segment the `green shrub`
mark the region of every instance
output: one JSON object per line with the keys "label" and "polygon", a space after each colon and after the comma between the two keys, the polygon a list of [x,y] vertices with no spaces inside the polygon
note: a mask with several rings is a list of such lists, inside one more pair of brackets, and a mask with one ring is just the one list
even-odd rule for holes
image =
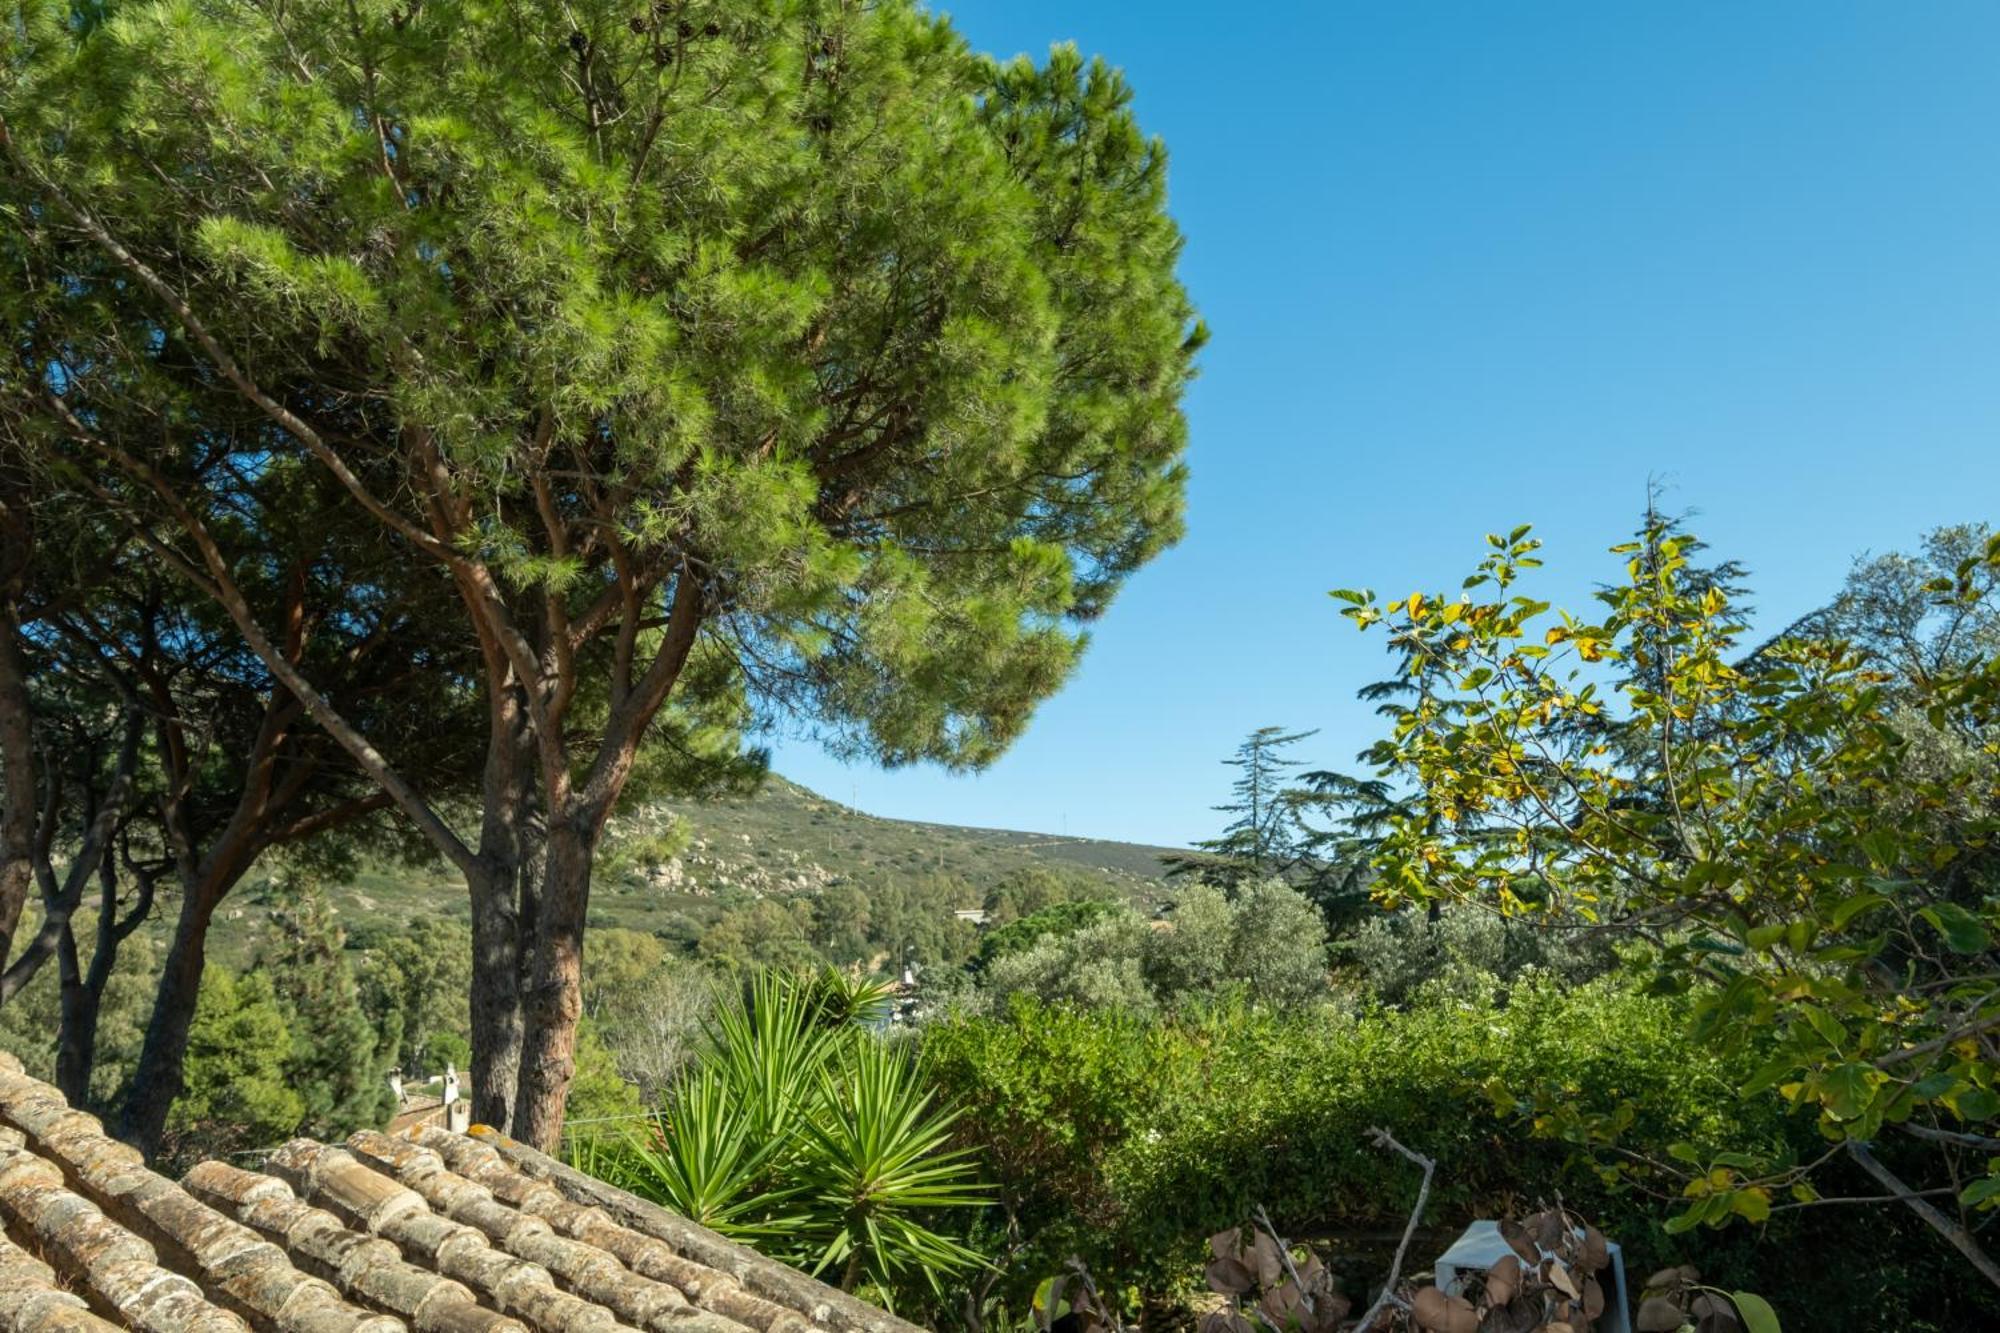
{"label": "green shrub", "polygon": [[1047,939],[1068,936],[1105,919],[1128,911],[1121,905],[1101,898],[1059,902],[992,929],[982,937],[977,958],[978,967],[988,968],[1000,959],[1027,951]]}
{"label": "green shrub", "polygon": [[256,972],[238,976],[212,963],[205,971],[190,1032],[184,1070],[185,1089],[173,1104],[169,1125],[177,1154],[191,1157],[276,1144],[295,1133],[307,1109],[305,1100],[291,1084],[286,1069],[293,1052],[293,1036],[269,977]]}
{"label": "green shrub", "polygon": [[1744,1134],[1782,1140],[1782,1124],[1735,1122],[1738,1071],[1687,1047],[1681,999],[1653,999],[1601,982],[1576,989],[1530,980],[1502,1008],[1489,997],[1346,1017],[1330,1007],[1292,1011],[1228,1002],[1167,1021],[1019,1001],[1002,1017],[951,1020],[925,1032],[926,1055],[947,1096],[966,1108],[961,1135],[985,1155],[1030,1246],[1009,1276],[1015,1308],[1029,1285],[1077,1254],[1105,1281],[1170,1294],[1199,1270],[1201,1240],[1264,1206],[1289,1236],[1335,1237],[1399,1226],[1417,1190],[1409,1165],[1367,1146],[1366,1131],[1378,1124],[1439,1161],[1430,1220],[1447,1228],[1558,1192],[1634,1250],[1634,1262],[1649,1254],[1656,1213],[1552,1137],[1534,1137],[1505,1104],[1506,1091],[1560,1082],[1582,1112],[1611,1115],[1626,1098],[1643,1107],[1629,1133],[1633,1143],[1740,1143]]}
{"label": "green shrub", "polygon": [[1046,936],[1024,950],[1000,957],[986,972],[986,987],[994,1002],[1003,1005],[1018,995],[1049,1003],[1069,1003],[1087,1008],[1151,1012],[1156,1000],[1144,974],[1143,958],[1150,931],[1136,914],[1121,908],[1103,919],[1067,933]]}
{"label": "green shrub", "polygon": [[1489,991],[1494,981],[1510,981],[1534,968],[1575,984],[1605,973],[1618,962],[1609,949],[1574,931],[1564,932],[1532,921],[1504,918],[1491,911],[1468,905],[1445,905],[1433,914],[1418,910],[1371,914],[1336,944],[1336,949],[1368,996],[1390,1005],[1408,1004],[1422,987],[1437,987],[1461,997]]}

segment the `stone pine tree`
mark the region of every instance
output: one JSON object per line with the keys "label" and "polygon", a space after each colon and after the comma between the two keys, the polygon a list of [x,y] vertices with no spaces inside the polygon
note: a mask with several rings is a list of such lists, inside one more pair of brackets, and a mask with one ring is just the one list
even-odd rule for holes
{"label": "stone pine tree", "polygon": [[[1079,659],[1085,623],[1181,528],[1184,388],[1203,335],[1174,271],[1181,241],[1165,210],[1165,151],[1138,130],[1122,78],[1070,50],[996,65],[909,0],[695,0],[494,7],[456,2],[128,4],[87,26],[53,0],[26,0],[0,78],[0,209],[10,218],[5,315],[17,338],[6,392],[32,410],[31,447],[61,455],[174,567],[216,600],[275,679],[465,877],[474,904],[474,1114],[545,1146],[557,1140],[573,1057],[591,858],[658,718],[701,708],[790,710],[857,755],[975,767],[1000,753]],[[245,522],[234,481],[293,463],[323,471],[405,562],[393,583],[449,591],[486,715],[479,817],[465,823],[279,648],[281,636],[242,595],[215,528]],[[199,492],[166,481],[192,457],[229,461]]]}

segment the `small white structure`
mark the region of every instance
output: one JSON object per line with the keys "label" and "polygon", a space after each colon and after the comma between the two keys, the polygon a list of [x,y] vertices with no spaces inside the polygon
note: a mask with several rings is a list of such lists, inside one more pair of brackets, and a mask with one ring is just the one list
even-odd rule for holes
{"label": "small white structure", "polygon": [[[1514,1251],[1500,1232],[1497,1221],[1484,1219],[1472,1222],[1436,1262],[1434,1276],[1435,1285],[1448,1295],[1462,1294],[1463,1279],[1470,1273],[1482,1273]],[[1603,1315],[1596,1323],[1597,1333],[1631,1333],[1630,1304],[1620,1245],[1607,1239],[1608,1265],[1601,1279],[1605,1287],[1606,1305]]]}
{"label": "small white structure", "polygon": [[405,1090],[403,1078],[400,1070],[392,1070],[389,1076],[388,1081],[399,1107],[407,1104],[408,1099]]}
{"label": "small white structure", "polygon": [[444,1116],[444,1128],[454,1132],[464,1132],[470,1125],[470,1103],[461,1099],[459,1077],[454,1064],[448,1061],[443,1083],[442,1099]]}

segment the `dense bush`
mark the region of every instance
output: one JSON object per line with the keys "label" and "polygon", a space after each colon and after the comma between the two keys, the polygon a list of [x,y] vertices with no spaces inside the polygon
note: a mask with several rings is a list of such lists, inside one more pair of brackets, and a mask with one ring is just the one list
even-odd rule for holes
{"label": "dense bush", "polygon": [[1609,948],[1578,931],[1563,931],[1467,905],[1446,905],[1432,913],[1420,910],[1370,914],[1339,941],[1336,950],[1367,994],[1390,1006],[1406,1004],[1425,986],[1463,996],[1489,989],[1494,978],[1509,982],[1531,968],[1573,983],[1584,981],[1610,970],[1618,962]]}
{"label": "dense bush", "polygon": [[1121,904],[1103,899],[1081,899],[1057,902],[989,929],[981,939],[976,962],[983,969],[1006,957],[1027,951],[1045,939],[1069,935],[1122,911]]}
{"label": "dense bush", "polygon": [[[1524,1121],[1514,1099],[1558,1087],[1581,1119],[1635,1106],[1625,1143],[1660,1155],[1679,1142],[1705,1153],[1747,1147],[1779,1154],[1796,1151],[1810,1129],[1735,1094],[1751,1063],[1698,1048],[1687,1036],[1687,999],[1643,996],[1608,978],[1576,987],[1530,975],[1507,996],[1430,997],[1404,1011],[1372,1009],[1351,1018],[1328,1006],[1289,1012],[1229,1001],[1167,1020],[1018,1001],[1003,1015],[943,1022],[925,1032],[926,1057],[946,1094],[965,1110],[959,1132],[982,1152],[1026,1243],[994,1292],[1017,1312],[1033,1283],[1079,1255],[1106,1284],[1134,1288],[1152,1301],[1184,1294],[1199,1272],[1203,1238],[1265,1206],[1285,1234],[1326,1243],[1357,1289],[1381,1277],[1384,1235],[1401,1228],[1418,1181],[1408,1164],[1368,1146],[1366,1130],[1380,1124],[1440,1164],[1422,1243],[1436,1253],[1464,1223],[1559,1195],[1625,1245],[1628,1267],[1693,1259],[1718,1279],[1740,1279],[1799,1311],[1799,1327],[1949,1327],[1968,1297],[1938,1283],[1944,1256],[1899,1218],[1869,1217],[1864,1231],[1834,1209],[1803,1209],[1770,1222],[1764,1242],[1747,1232],[1666,1236],[1659,1228],[1678,1200],[1649,1198],[1620,1173],[1564,1140],[1561,1123]],[[1834,1283],[1855,1322],[1812,1321],[1799,1301]],[[1823,1257],[1844,1247],[1855,1261],[1838,1272],[1821,1271]]]}
{"label": "dense bush", "polygon": [[950,1003],[965,1012],[1005,1006],[1018,997],[1141,1014],[1234,992],[1278,1007],[1312,1003],[1328,996],[1325,928],[1319,910],[1295,890],[1276,882],[1247,884],[1233,901],[1204,883],[1184,886],[1164,921],[1151,922],[1129,907],[1087,900],[1059,903],[991,932],[981,950],[985,967],[975,994],[961,987],[949,993]]}
{"label": "dense bush", "polygon": [[1026,949],[1000,957],[986,973],[986,990],[993,1000],[1003,1004],[1016,997],[1029,997],[1049,1003],[1068,1002],[1095,1009],[1116,1009],[1136,1013],[1150,1013],[1157,1002],[1144,974],[1143,960],[1149,934],[1147,924],[1131,911],[1123,910],[1067,933],[1048,935]]}

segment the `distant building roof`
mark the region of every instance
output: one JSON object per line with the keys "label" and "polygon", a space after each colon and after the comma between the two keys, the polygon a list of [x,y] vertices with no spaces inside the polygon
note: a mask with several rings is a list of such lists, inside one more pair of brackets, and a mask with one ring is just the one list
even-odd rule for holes
{"label": "distant building roof", "polygon": [[0,1050],[0,1333],[473,1333],[919,1333],[915,1326],[481,1126],[464,1135],[420,1124],[399,1135],[359,1132],[342,1147],[297,1138],[275,1152],[261,1173],[213,1160],[196,1165],[178,1184],[147,1169],[142,1158]]}

